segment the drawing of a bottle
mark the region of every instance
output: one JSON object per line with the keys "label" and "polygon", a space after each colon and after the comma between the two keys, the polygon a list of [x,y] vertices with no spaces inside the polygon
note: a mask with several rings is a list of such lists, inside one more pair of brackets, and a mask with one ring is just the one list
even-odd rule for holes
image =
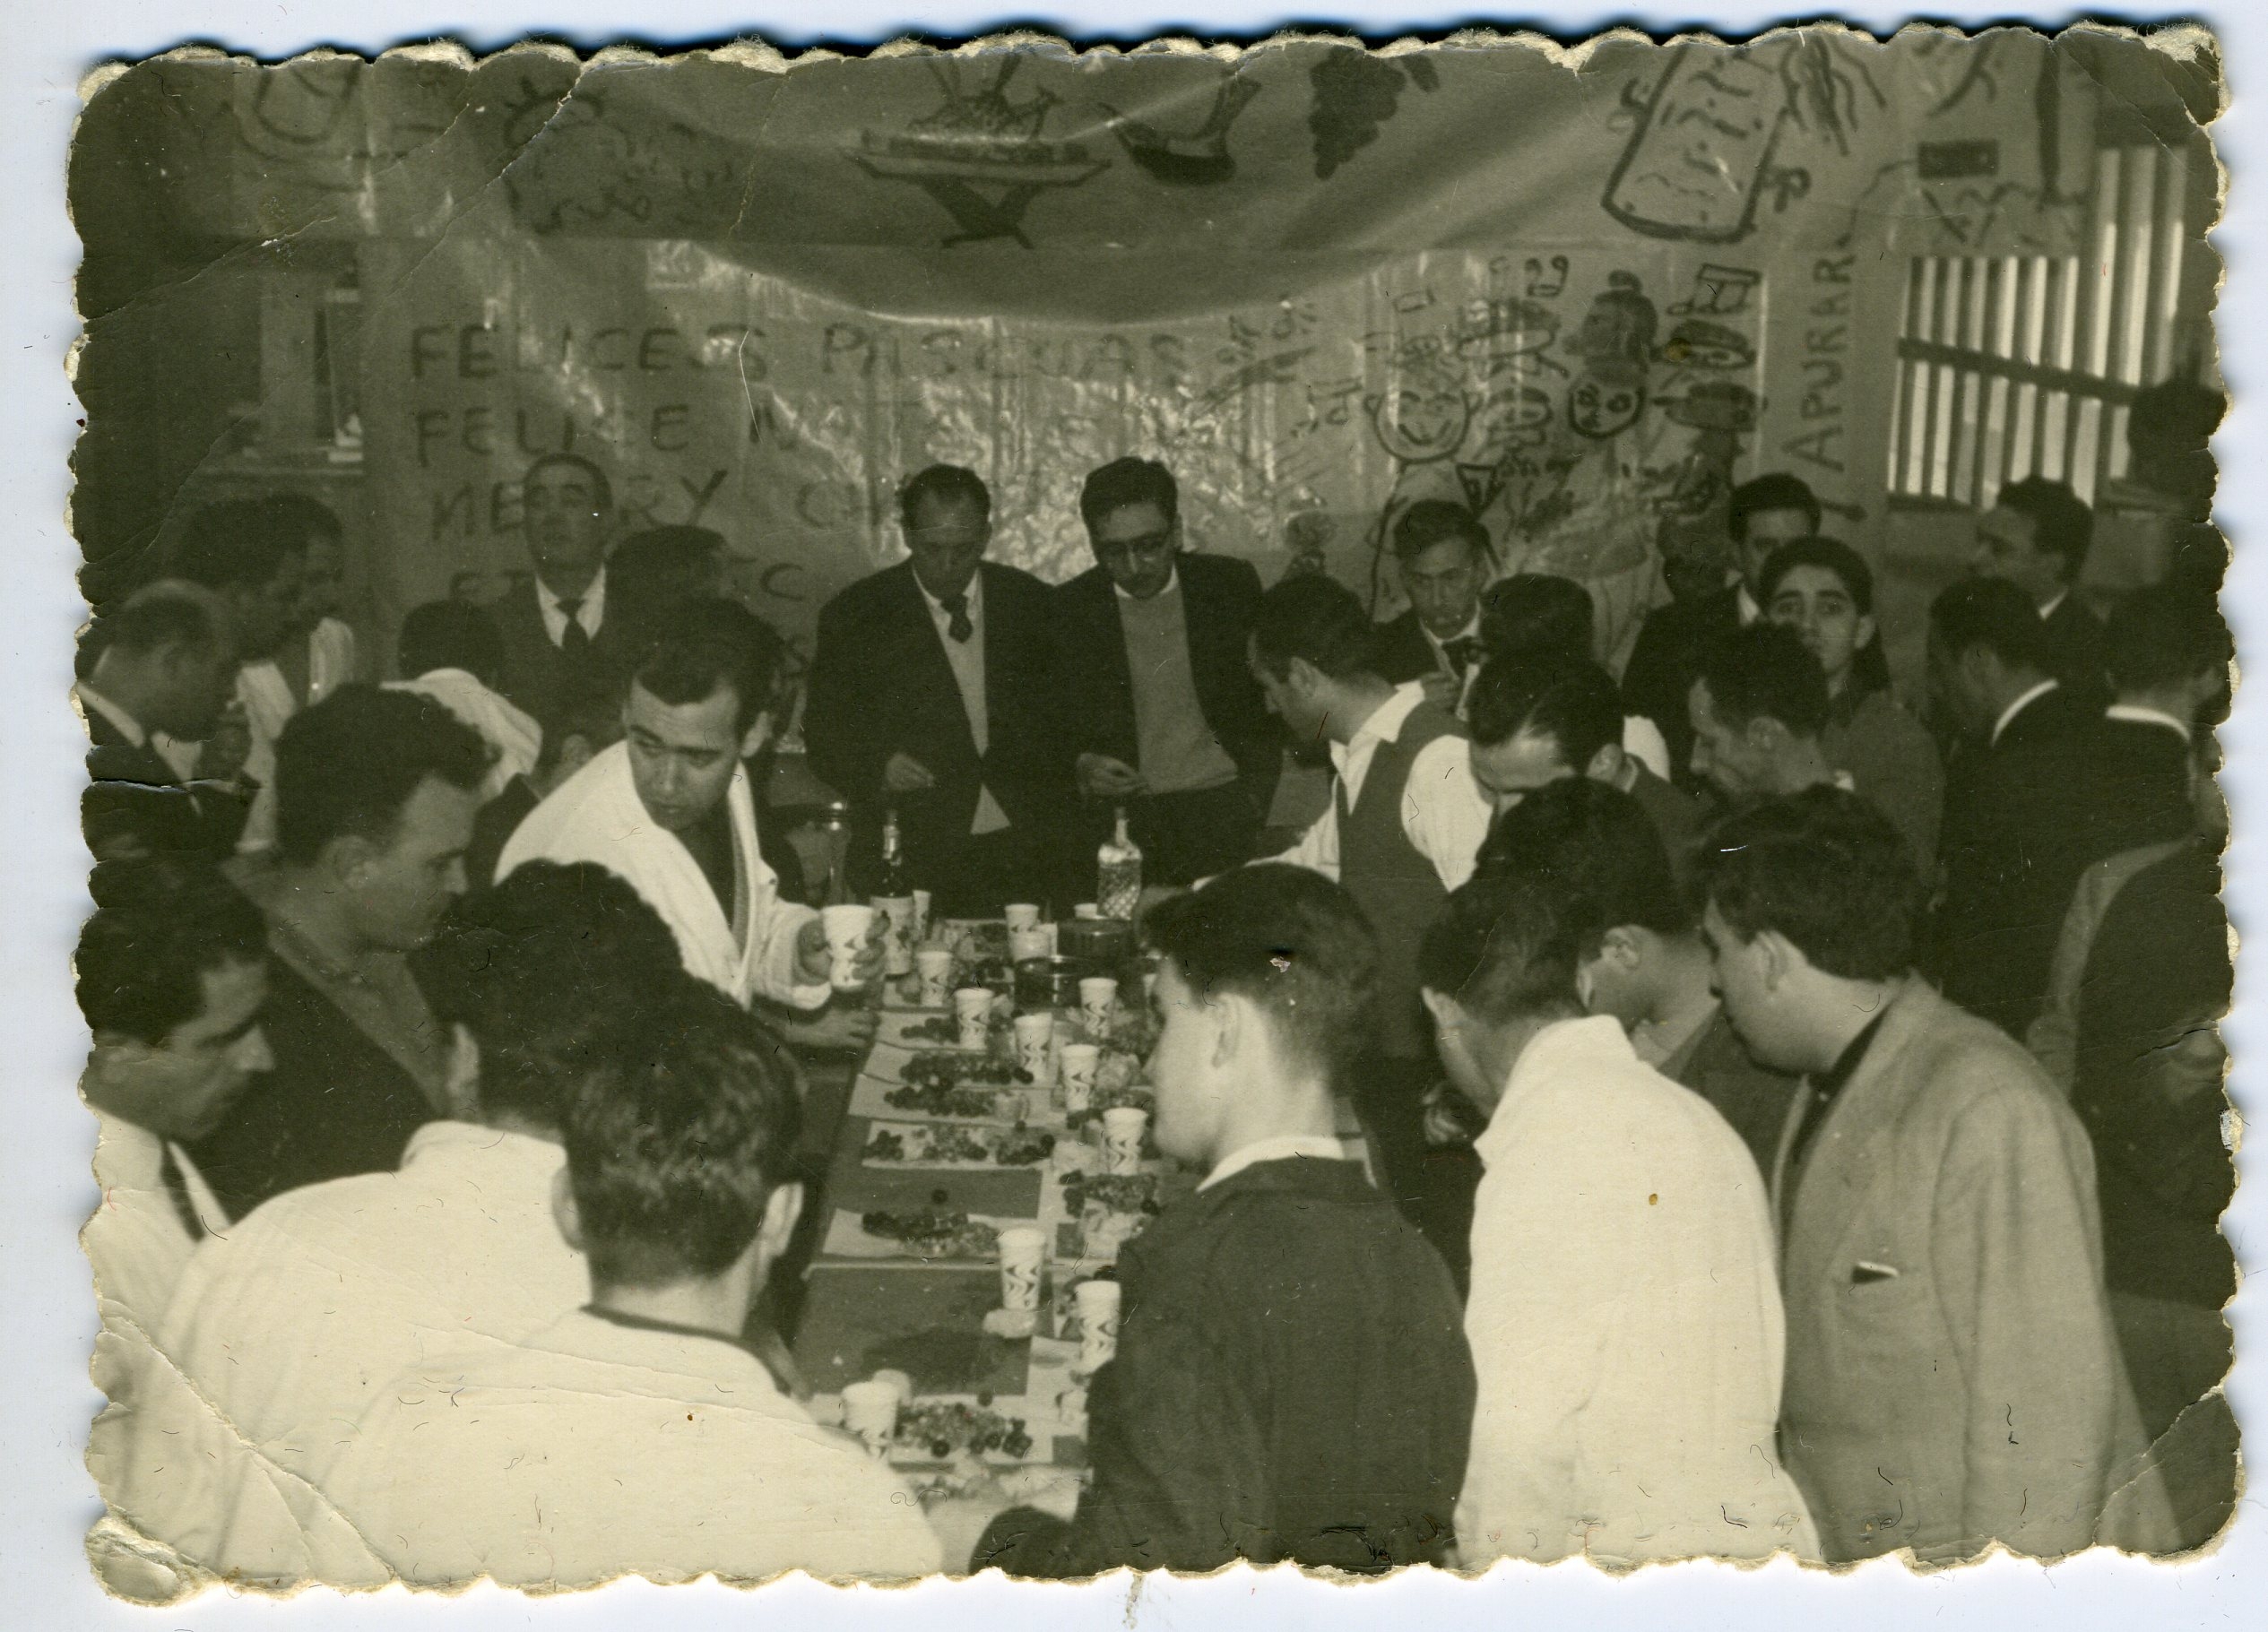
{"label": "drawing of a bottle", "polygon": [[1788,85],[1775,65],[1754,53],[1689,46],[1679,49],[1649,95],[1640,97],[1633,85],[1624,91],[1624,112],[1635,117],[1636,128],[1609,179],[1601,203],[1608,212],[1628,228],[1651,237],[1717,243],[1738,241],[1750,232],[1761,194],[1772,189],[1781,206],[1809,190],[1807,171],[1775,167],[1772,155],[1790,111]]}

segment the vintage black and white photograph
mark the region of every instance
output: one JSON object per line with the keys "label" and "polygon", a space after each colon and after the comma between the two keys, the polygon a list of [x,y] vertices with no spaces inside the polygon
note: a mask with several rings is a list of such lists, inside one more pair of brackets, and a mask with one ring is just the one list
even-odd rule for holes
{"label": "vintage black and white photograph", "polygon": [[83,1138],[100,1196],[82,1238],[99,1309],[89,1566],[123,1600],[330,1585],[575,1589],[617,1579],[896,1583],[997,1570],[1021,1581],[1285,1564],[1336,1580],[1535,1562],[1950,1566],[2118,1549],[2177,1568],[2224,1537],[2243,1487],[2226,1306],[2238,1289],[2221,749],[2236,674],[2211,440],[2231,405],[2217,343],[2222,47],[2205,28],[1914,26],[1554,42],[1482,32],[1094,46],[1030,33],[848,50],[432,44],[259,58],[203,44],[101,65],[82,83],[67,180],[81,263],[71,525],[89,617],[52,697],[84,727]]}

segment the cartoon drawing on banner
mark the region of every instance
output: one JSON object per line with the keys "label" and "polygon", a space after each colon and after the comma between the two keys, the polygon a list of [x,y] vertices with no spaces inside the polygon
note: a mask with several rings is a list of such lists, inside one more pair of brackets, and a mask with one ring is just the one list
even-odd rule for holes
{"label": "cartoon drawing on banner", "polygon": [[1464,441],[1476,402],[1467,391],[1462,371],[1437,353],[1415,349],[1397,359],[1382,391],[1364,397],[1364,405],[1377,443],[1402,466],[1425,464],[1450,458]]}
{"label": "cartoon drawing on banner", "polygon": [[1695,272],[1693,284],[1687,297],[1671,305],[1667,310],[1672,316],[1731,316],[1747,310],[1749,297],[1761,285],[1762,273],[1753,269],[1705,262]]}
{"label": "cartoon drawing on banner", "polygon": [[1132,161],[1153,178],[1167,186],[1216,186],[1232,179],[1236,170],[1234,157],[1228,151],[1228,136],[1234,123],[1251,99],[1260,94],[1260,85],[1248,75],[1232,73],[1222,80],[1203,118],[1193,130],[1178,134],[1164,132],[1146,122],[1127,117],[1107,103],[1102,105],[1111,116],[1110,127]]}
{"label": "cartoon drawing on banner", "polygon": [[1597,441],[1612,437],[1631,427],[1642,417],[1647,404],[1648,369],[1658,319],[1653,302],[1643,294],[1639,278],[1624,270],[1609,272],[1606,289],[1595,297],[1576,336],[1575,346],[1583,368],[1568,393],[1568,423],[1580,435]]}
{"label": "cartoon drawing on banner", "polygon": [[1044,88],[1020,102],[1011,101],[1006,92],[1023,59],[1011,52],[988,82],[975,91],[964,91],[940,58],[924,58],[945,99],[941,106],[896,133],[867,129],[850,156],[869,176],[917,186],[950,215],[959,229],[943,238],[944,247],[1006,237],[1030,250],[1022,222],[1032,203],[1043,190],[1078,186],[1107,167],[1108,160],[1093,157],[1080,142],[1048,142],[1042,138],[1044,122],[1058,99]]}
{"label": "cartoon drawing on banner", "polygon": [[532,229],[543,235],[580,229],[629,228],[666,237],[692,236],[721,227],[731,220],[745,182],[736,149],[679,121],[637,106],[616,88],[593,87],[587,76],[547,118],[504,177],[516,212]]}
{"label": "cartoon drawing on banner", "polygon": [[1359,151],[1377,140],[1381,126],[1398,112],[1401,91],[1411,82],[1428,93],[1439,88],[1439,71],[1422,56],[1411,55],[1388,60],[1351,47],[1329,49],[1309,71],[1313,98],[1307,122],[1313,139],[1314,173],[1318,180],[1328,179]]}

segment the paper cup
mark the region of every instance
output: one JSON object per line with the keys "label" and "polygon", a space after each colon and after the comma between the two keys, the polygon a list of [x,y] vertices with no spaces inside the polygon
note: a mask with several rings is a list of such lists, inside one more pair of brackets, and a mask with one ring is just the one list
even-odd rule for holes
{"label": "paper cup", "polygon": [[887,1456],[894,1436],[901,1399],[895,1381],[876,1378],[846,1386],[842,1392],[845,1428],[863,1443],[870,1455],[879,1459]]}
{"label": "paper cup", "polygon": [[1054,1024],[1052,1013],[1044,1012],[1017,1016],[1013,1025],[1018,1066],[1031,1076],[1034,1084],[1044,1086],[1052,1082],[1052,1047]]}
{"label": "paper cup", "polygon": [[1004,915],[1007,927],[1011,932],[1020,929],[1031,929],[1040,925],[1041,907],[1032,903],[1010,903],[1004,908]]}
{"label": "paper cup", "polygon": [[1046,1233],[1037,1225],[1014,1225],[1000,1231],[999,1241],[1002,1308],[1012,1311],[1028,1312],[1039,1309],[1042,1278],[1046,1256]]}
{"label": "paper cup", "polygon": [[887,1386],[896,1393],[901,1408],[912,1400],[914,1392],[912,1379],[906,1372],[893,1368],[876,1371],[868,1380],[872,1384]]}
{"label": "paper cup", "polygon": [[1078,982],[1082,1023],[1091,1037],[1100,1040],[1108,1038],[1116,1015],[1118,980],[1109,977],[1087,977]]}
{"label": "paper cup", "polygon": [[933,899],[930,891],[916,889],[912,894],[913,914],[912,938],[916,947],[927,940]]}
{"label": "paper cup", "polygon": [[1099,904],[1093,902],[1077,903],[1074,909],[1075,917],[1083,920],[1095,920],[1100,918]]}
{"label": "paper cup", "polygon": [[1091,1108],[1092,1095],[1099,1063],[1100,1048],[1091,1043],[1067,1043],[1060,1049],[1059,1064],[1063,1096],[1063,1105],[1067,1112],[1084,1112]]}
{"label": "paper cup", "polygon": [[941,1008],[947,1006],[950,997],[955,961],[953,952],[944,947],[924,946],[913,954],[913,963],[919,981],[917,998],[919,1006],[927,1008]]}
{"label": "paper cup", "polygon": [[1089,1280],[1074,1288],[1074,1295],[1081,1328],[1080,1351],[1077,1369],[1090,1376],[1115,1356],[1123,1294],[1120,1283],[1113,1280]]}
{"label": "paper cup", "polygon": [[1103,1151],[1105,1173],[1114,1175],[1134,1174],[1139,1172],[1144,1138],[1149,1118],[1148,1111],[1138,1107],[1116,1107],[1103,1113]]}
{"label": "paper cup", "polygon": [[887,977],[901,977],[912,971],[913,903],[910,896],[891,898],[875,897],[871,903],[876,914],[886,920],[884,934],[884,972]]}
{"label": "paper cup", "polygon": [[987,987],[963,987],[952,992],[952,1001],[958,1029],[958,1045],[964,1049],[981,1049],[988,1046],[990,1021],[993,994]]}
{"label": "paper cup", "polygon": [[1052,944],[1046,928],[1034,927],[1023,928],[1012,928],[1008,935],[1011,962],[1018,963],[1052,956]]}
{"label": "paper cup", "polygon": [[821,919],[832,961],[832,986],[840,990],[854,989],[861,984],[854,970],[855,960],[862,949],[873,924],[875,910],[868,905],[833,905],[822,909]]}

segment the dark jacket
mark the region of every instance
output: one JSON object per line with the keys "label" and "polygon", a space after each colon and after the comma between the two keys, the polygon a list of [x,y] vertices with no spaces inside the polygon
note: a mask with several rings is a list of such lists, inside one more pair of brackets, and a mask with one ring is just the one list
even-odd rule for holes
{"label": "dark jacket", "polygon": [[1783,1132],[1801,1079],[1758,1066],[1746,1051],[1720,1006],[1696,1035],[1662,1066],[1663,1073],[1709,1102],[1739,1135],[1758,1163],[1760,1181],[1773,1172]]}
{"label": "dark jacket", "polygon": [[2065,687],[2099,704],[2108,702],[2108,685],[2106,669],[2107,632],[2103,623],[2074,591],[2069,592],[2044,621],[2047,638],[2046,655],[2048,672]]}
{"label": "dark jacket", "polygon": [[2192,757],[2189,741],[2169,727],[2157,722],[2105,718],[2097,728],[2099,744],[2096,757],[2102,799],[2108,809],[2117,813],[2136,830],[2156,831],[2168,839],[2194,824],[2194,804],[2192,794]]}
{"label": "dark jacket", "polygon": [[1372,626],[1372,669],[1380,677],[1398,686],[1436,673],[1441,666],[1414,609],[1407,609],[1393,619]]}
{"label": "dark jacket", "polygon": [[[1248,643],[1262,589],[1251,564],[1232,557],[1183,553],[1176,561],[1186,620],[1191,674],[1205,721],[1238,768],[1259,808],[1266,809],[1281,762],[1281,735],[1249,667]],[[1054,590],[1063,669],[1065,706],[1061,715],[1069,756],[1095,752],[1137,764],[1138,734],[1133,689],[1116,590],[1106,571],[1098,565]]]}
{"label": "dark jacket", "polygon": [[611,614],[603,619],[586,661],[576,667],[550,637],[541,616],[532,576],[522,581],[486,609],[496,628],[503,648],[504,661],[498,690],[549,731],[573,708],[606,698],[619,687],[624,676]]}
{"label": "dark jacket", "polygon": [[185,787],[166,760],[151,746],[131,744],[114,723],[96,709],[85,710],[91,744],[86,761],[89,781],[82,800],[82,832],[89,850],[98,860],[167,858],[209,860],[216,865],[230,857],[249,810],[246,802],[211,784]]}
{"label": "dark jacket", "polygon": [[[1045,837],[1062,829],[1070,809],[1071,779],[1058,726],[1062,686],[1053,628],[1058,611],[1052,592],[1037,577],[990,560],[982,563],[988,727],[988,750],[980,760],[963,701],[924,597],[907,563],[875,574],[835,595],[820,612],[803,721],[810,768],[853,806],[853,858],[877,856],[885,803],[898,808],[906,863],[914,875],[947,870],[969,833],[982,787],[990,789],[1014,829]],[[934,790],[893,799],[883,788],[884,766],[900,750],[920,761],[937,780]]]}
{"label": "dark jacket", "polygon": [[1622,679],[1624,712],[1651,719],[1662,733],[1670,751],[1673,777],[1681,786],[1690,783],[1693,740],[1689,714],[1689,693],[1710,645],[1739,628],[1739,589],[1736,584],[1701,599],[1672,602],[1652,609],[1642,623]]}
{"label": "dark jacket", "polygon": [[1993,745],[1969,744],[1950,776],[1942,843],[1946,889],[1936,925],[1936,967],[1946,997],[2020,1038],[2037,1015],[2044,996],[2056,941],[2080,875],[2090,863],[2117,851],[2181,838],[2191,825],[2186,803],[2179,812],[2125,800],[2103,779],[2104,724],[2091,700],[2062,686],[2025,707]]}
{"label": "dark jacket", "polygon": [[970,1563],[1023,1576],[1076,1578],[1124,1566],[1207,1572],[1239,1559],[1371,1572],[1444,1558],[1467,1455],[1476,1384],[1457,1300],[1440,1260],[1352,1162],[1296,1157],[1256,1164],[1173,1206],[1121,1251],[1122,1317],[1117,1357],[1094,1377],[1088,1400],[1091,1484],[1069,1523],[1017,1508],[994,1520]]}

